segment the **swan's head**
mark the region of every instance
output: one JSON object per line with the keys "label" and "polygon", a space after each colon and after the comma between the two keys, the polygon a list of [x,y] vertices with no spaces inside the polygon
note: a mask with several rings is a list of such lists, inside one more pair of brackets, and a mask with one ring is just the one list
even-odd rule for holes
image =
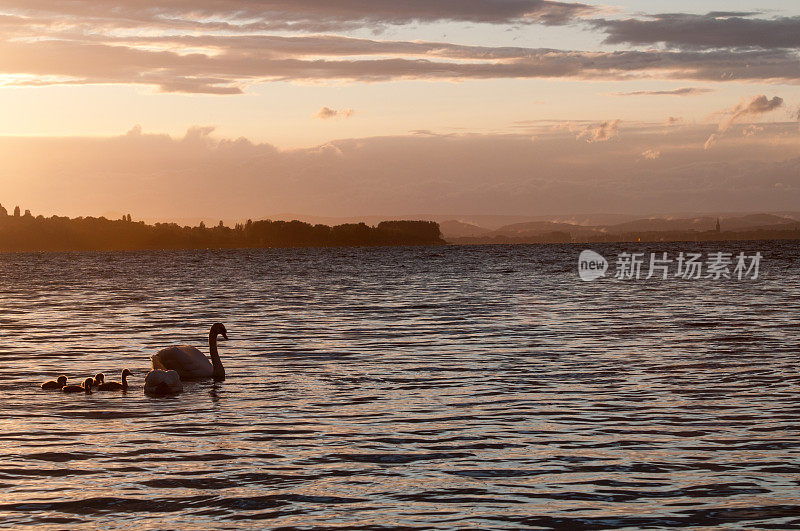
{"label": "swan's head", "polygon": [[91,387],[95,384],[93,378],[87,378],[84,380],[83,387],[88,391],[90,391]]}
{"label": "swan's head", "polygon": [[92,385],[101,385],[104,381],[104,374],[102,373],[97,373],[94,377],[94,381]]}
{"label": "swan's head", "polygon": [[64,375],[62,375],[57,378],[57,383],[62,387],[66,385],[67,385],[67,377]]}
{"label": "swan's head", "polygon": [[122,377],[124,378],[128,376],[132,376],[132,372],[128,369],[127,368],[122,371]]}
{"label": "swan's head", "polygon": [[228,338],[226,329],[224,325],[220,323],[216,323],[211,327],[210,336],[215,337],[220,334],[226,341]]}

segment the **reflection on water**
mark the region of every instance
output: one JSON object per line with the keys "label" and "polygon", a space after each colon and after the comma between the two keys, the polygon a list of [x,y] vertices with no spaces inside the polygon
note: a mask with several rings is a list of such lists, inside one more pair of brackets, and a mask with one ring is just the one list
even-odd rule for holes
{"label": "reflection on water", "polygon": [[[0,522],[11,525],[197,528],[257,520],[263,526],[569,527],[579,528],[729,525],[754,528],[800,526],[800,460],[798,378],[800,287],[796,242],[701,244],[703,250],[763,252],[762,279],[755,281],[579,281],[575,264],[581,248],[569,246],[470,247],[0,255],[0,300],[3,337],[0,347]],[[225,322],[231,339],[220,347],[228,381],[188,383],[183,394],[171,399],[146,398],[140,390],[150,353],[176,342],[203,345],[210,323]],[[130,392],[67,396],[38,390],[39,383],[65,372],[73,382],[102,370],[115,381],[124,366],[134,371]],[[595,249],[610,257],[625,247],[599,244]],[[663,244],[645,250],[677,252],[682,244]]]}

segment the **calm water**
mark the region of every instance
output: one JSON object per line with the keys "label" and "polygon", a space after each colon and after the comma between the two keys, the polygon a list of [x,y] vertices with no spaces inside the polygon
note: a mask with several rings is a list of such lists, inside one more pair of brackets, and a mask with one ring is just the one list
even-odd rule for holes
{"label": "calm water", "polygon": [[[734,242],[718,244],[672,244],[640,247],[649,251],[710,250],[763,252],[761,278],[756,281],[579,281],[576,263],[581,246],[470,247],[0,255],[0,361],[0,526],[173,528],[298,527],[551,528],[585,529],[723,525],[732,528],[800,528],[800,247],[797,243]],[[146,398],[140,390],[151,354],[165,345],[190,343],[207,352],[207,330],[215,320],[226,324],[231,340],[220,346],[229,379],[222,384],[190,383],[178,398]],[[124,366],[135,372],[130,392],[71,396],[38,390],[40,383],[63,372],[76,381],[101,370],[115,380]],[[632,245],[593,245],[608,257]]]}

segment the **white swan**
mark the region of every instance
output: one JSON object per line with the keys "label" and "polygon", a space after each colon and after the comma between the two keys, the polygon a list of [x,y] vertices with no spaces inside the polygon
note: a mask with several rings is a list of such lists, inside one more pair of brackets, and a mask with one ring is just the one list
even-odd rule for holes
{"label": "white swan", "polygon": [[152,395],[171,395],[179,393],[183,390],[182,382],[177,372],[173,370],[164,370],[156,369],[151,371],[146,375],[144,385],[144,393]]}
{"label": "white swan", "polygon": [[197,348],[190,346],[176,346],[163,349],[151,357],[153,369],[170,370],[176,371],[182,380],[193,380],[207,378],[212,378],[216,381],[221,381],[225,379],[225,371],[220,359],[217,348],[217,336],[221,335],[224,339],[228,339],[225,326],[216,322],[211,328],[209,334],[209,345],[211,361]]}

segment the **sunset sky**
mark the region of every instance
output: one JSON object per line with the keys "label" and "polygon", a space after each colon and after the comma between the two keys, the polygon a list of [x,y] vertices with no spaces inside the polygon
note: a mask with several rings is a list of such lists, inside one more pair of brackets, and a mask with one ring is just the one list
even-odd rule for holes
{"label": "sunset sky", "polygon": [[371,0],[206,0],[180,1],[0,0],[0,203],[48,215],[115,215],[130,211],[136,218],[169,220],[262,218],[288,213],[323,216],[485,214],[545,215],[595,213],[667,214],[677,212],[800,210],[800,5],[794,0],[768,0],[759,2],[659,0],[573,3],[542,0]]}

